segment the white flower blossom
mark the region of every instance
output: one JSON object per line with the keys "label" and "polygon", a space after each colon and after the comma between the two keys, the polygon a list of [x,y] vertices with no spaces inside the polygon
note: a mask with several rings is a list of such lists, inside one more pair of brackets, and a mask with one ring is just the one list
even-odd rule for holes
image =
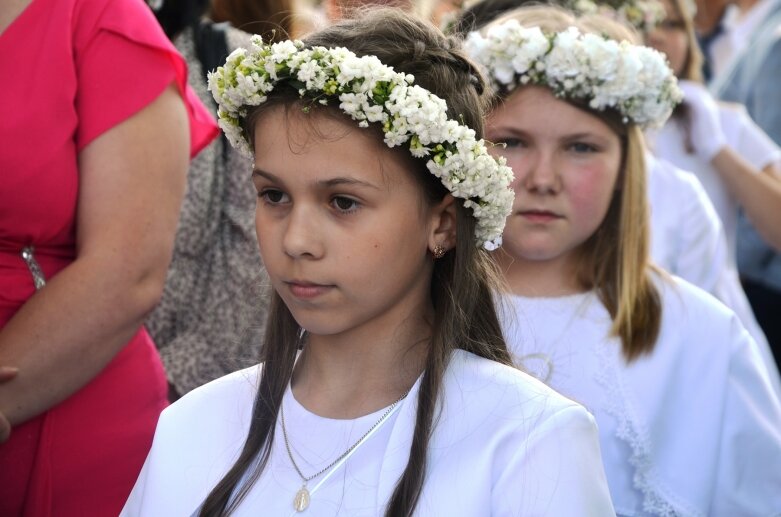
{"label": "white flower blossom", "polygon": [[[329,98],[338,98],[339,108],[364,128],[373,123],[383,126],[385,144],[394,147],[406,144],[414,158],[428,158],[427,167],[455,197],[463,198],[465,207],[471,209],[476,221],[476,242],[490,251],[501,245],[501,234],[513,203],[513,193],[509,186],[513,176],[504,159],[494,159],[488,152],[483,141],[477,141],[474,130],[448,118],[446,101],[414,83],[413,75],[397,73],[374,56],[357,56],[346,48],[305,47],[301,41],[283,41],[269,45],[259,36],[252,36],[250,49],[237,49],[228,57],[224,66],[209,74],[209,89],[218,105],[219,125],[232,145],[244,155],[252,157],[252,143],[247,140],[242,128],[250,107],[264,103],[275,87],[286,83],[296,89],[301,97],[310,96],[315,103],[327,105]],[[548,38],[538,31],[535,55],[544,55],[549,49]],[[510,63],[508,83],[517,72],[512,68],[524,64]]]}
{"label": "white flower blossom", "polygon": [[582,34],[575,26],[551,35],[546,35],[537,27],[527,28],[514,19],[489,28],[484,36],[477,32],[469,34],[464,47],[472,58],[484,67],[493,86],[500,91],[509,92],[519,85],[534,84],[548,87],[559,97],[587,100],[591,108],[596,110],[615,109],[627,120],[646,128],[662,126],[675,107],[683,98],[674,75],[663,55],[655,50],[623,41],[619,43],[595,34]]}

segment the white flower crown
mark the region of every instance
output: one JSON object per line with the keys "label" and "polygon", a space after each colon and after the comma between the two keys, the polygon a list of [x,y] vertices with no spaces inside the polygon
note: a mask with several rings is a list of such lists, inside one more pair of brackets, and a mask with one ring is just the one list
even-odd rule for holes
{"label": "white flower crown", "polygon": [[665,19],[666,13],[664,5],[658,0],[567,0],[566,6],[578,14],[603,14],[634,27],[643,32],[647,32],[653,29]]}
{"label": "white flower crown", "polygon": [[395,72],[374,56],[359,57],[345,48],[305,47],[304,42],[288,40],[268,45],[258,36],[253,36],[251,50],[239,48],[228,57],[224,66],[209,74],[209,87],[218,106],[219,123],[231,144],[248,157],[252,158],[252,143],[247,141],[241,126],[250,109],[265,102],[269,93],[279,84],[286,84],[297,90],[302,98],[308,95],[320,104],[326,105],[331,98],[338,98],[340,109],[363,127],[374,121],[382,126],[385,143],[391,148],[408,142],[411,155],[420,158],[428,157],[427,168],[456,197],[464,199],[464,206],[471,209],[477,221],[476,236],[479,245],[491,250],[501,245],[501,234],[513,203],[513,193],[508,187],[514,176],[503,158],[496,159],[489,154],[483,140],[476,140],[474,130],[448,118],[446,101],[413,83],[415,77]]}
{"label": "white flower crown", "polygon": [[476,32],[470,33],[464,47],[472,58],[483,66],[495,88],[508,93],[519,85],[540,85],[548,87],[559,97],[587,100],[591,108],[596,110],[615,109],[623,116],[625,124],[630,121],[642,127],[662,126],[682,97],[675,76],[663,55],[653,49],[624,41],[619,42],[594,34],[584,34],[574,27],[547,36],[539,27],[524,28],[515,18],[489,28],[484,36]]}

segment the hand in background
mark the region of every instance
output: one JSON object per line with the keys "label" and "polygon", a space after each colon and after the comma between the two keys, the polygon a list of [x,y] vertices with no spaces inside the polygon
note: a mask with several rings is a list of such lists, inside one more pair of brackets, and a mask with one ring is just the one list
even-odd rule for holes
{"label": "hand in background", "polygon": [[697,155],[709,163],[727,144],[726,138],[722,129],[717,103],[704,86],[698,83],[686,80],[680,80],[679,85],[684,94],[684,104],[690,108],[691,116],[691,134],[692,144]]}
{"label": "hand in background", "polygon": [[[0,413],[0,444],[4,443],[9,438],[11,431],[11,425],[2,413]],[[8,382],[15,377],[18,372],[16,368],[0,366],[0,383]]]}

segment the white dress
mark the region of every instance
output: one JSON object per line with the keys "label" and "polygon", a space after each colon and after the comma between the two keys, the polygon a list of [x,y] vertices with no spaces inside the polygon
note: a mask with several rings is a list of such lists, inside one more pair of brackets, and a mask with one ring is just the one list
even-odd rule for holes
{"label": "white dress", "polygon": [[[600,457],[598,433],[593,417],[586,410],[526,374],[462,351],[455,351],[446,372],[441,397],[441,413],[430,441],[426,477],[416,515],[427,516],[599,516],[614,515]],[[258,366],[221,378],[192,392],[162,413],[148,458],[121,516],[190,516],[233,463],[246,438],[259,371]],[[397,409],[343,464],[308,483],[312,502],[302,516],[381,516],[396,484],[407,463],[416,413],[419,380]],[[284,401],[286,427],[295,459],[306,476],[331,463],[375,423],[385,410],[353,420],[331,420],[314,415],[296,402],[288,388]],[[236,512],[236,516],[294,516],[293,499],[302,484],[287,455],[278,418],[269,464]]]}
{"label": "white dress", "polygon": [[604,465],[617,514],[622,516],[671,515],[688,517],[703,516],[725,517],[781,515],[781,405],[772,390],[755,345],[734,314],[708,294],[681,280],[658,280],[664,306],[661,330],[654,351],[627,365],[622,357],[620,340],[608,336],[612,319],[594,292],[558,298],[511,297],[510,307],[504,310],[503,324],[516,361],[560,392],[585,406],[597,419]]}

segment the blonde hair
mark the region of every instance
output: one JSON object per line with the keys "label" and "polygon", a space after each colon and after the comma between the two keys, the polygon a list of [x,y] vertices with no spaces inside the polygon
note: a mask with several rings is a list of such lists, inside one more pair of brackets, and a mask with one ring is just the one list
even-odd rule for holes
{"label": "blonde hair", "polygon": [[682,0],[669,0],[676,13],[682,20],[686,34],[688,44],[684,66],[678,78],[703,83],[702,69],[703,61],[703,55],[696,36],[693,19],[693,13],[691,13],[686,2]]}
{"label": "blonde hair", "polygon": [[[584,289],[595,289],[612,318],[611,334],[621,339],[623,356],[629,362],[652,351],[659,333],[662,310],[660,295],[651,278],[649,230],[649,210],[647,196],[647,177],[643,133],[637,125],[625,122],[617,111],[596,111],[588,107],[588,99],[561,99],[602,120],[619,136],[622,144],[622,159],[620,172],[608,212],[597,230],[581,246],[578,252],[577,280]],[[519,8],[508,13],[489,25],[498,24],[509,19],[515,19],[525,26],[538,26],[545,32],[558,32],[574,25],[583,32],[601,34],[612,39],[633,41],[637,39],[628,28],[602,15],[589,15],[577,18],[572,13],[561,8],[549,6],[531,6]]]}

